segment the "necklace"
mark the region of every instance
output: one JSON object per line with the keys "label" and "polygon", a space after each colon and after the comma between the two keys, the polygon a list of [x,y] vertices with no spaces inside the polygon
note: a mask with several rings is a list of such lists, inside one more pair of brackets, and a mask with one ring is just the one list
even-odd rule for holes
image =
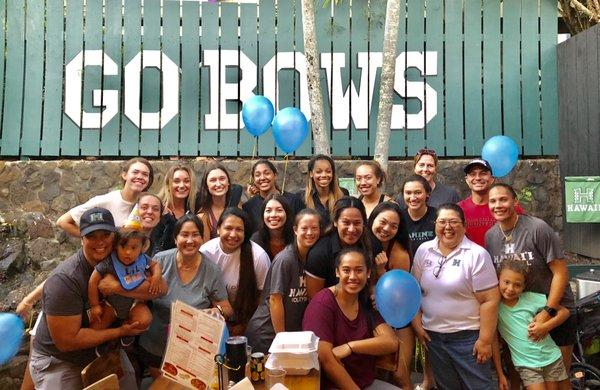
{"label": "necklace", "polygon": [[510,233],[507,235],[504,230],[500,227],[500,230],[502,234],[504,237],[504,241],[508,243],[512,242],[513,240],[512,235],[517,224],[519,219],[519,216],[518,213],[514,224],[512,228],[507,230],[508,232],[510,229]]}
{"label": "necklace", "polygon": [[184,265],[184,263],[182,259],[178,259],[178,265],[181,270],[186,271],[190,271],[195,269],[199,266],[199,262],[198,261],[194,261],[194,264],[188,265]]}

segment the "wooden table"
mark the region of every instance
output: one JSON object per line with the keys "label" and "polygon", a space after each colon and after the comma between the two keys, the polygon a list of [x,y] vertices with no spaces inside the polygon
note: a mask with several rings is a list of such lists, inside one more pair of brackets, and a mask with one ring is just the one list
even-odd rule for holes
{"label": "wooden table", "polygon": [[[308,375],[296,376],[286,375],[285,382],[285,386],[292,390],[319,390],[320,386],[320,370],[312,369]],[[188,388],[179,384],[164,376],[161,376],[153,382],[153,383],[150,387],[151,390],[186,390]],[[256,390],[268,390],[264,383],[253,384]]]}

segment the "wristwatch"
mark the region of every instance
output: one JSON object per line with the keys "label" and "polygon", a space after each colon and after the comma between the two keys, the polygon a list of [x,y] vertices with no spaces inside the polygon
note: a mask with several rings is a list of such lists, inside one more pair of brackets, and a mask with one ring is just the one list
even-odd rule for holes
{"label": "wristwatch", "polygon": [[552,317],[553,317],[557,314],[557,310],[553,308],[548,306],[544,306],[543,310],[544,310]]}

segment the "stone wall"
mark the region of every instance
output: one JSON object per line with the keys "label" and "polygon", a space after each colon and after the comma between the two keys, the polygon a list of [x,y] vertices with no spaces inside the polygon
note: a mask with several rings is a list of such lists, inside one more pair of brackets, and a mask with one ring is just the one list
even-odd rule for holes
{"label": "stone wall", "polygon": [[[0,311],[10,311],[15,309],[18,302],[36,285],[43,281],[51,270],[77,248],[78,240],[69,237],[54,225],[57,218],[72,207],[84,202],[94,195],[102,194],[120,186],[121,161],[89,161],[61,160],[57,161],[0,161]],[[518,168],[505,180],[514,185],[522,200],[523,207],[529,212],[546,220],[558,231],[562,231],[562,196],[558,161],[553,159],[520,160]],[[464,198],[468,192],[462,169],[468,160],[440,160],[439,179],[447,184],[454,185]],[[11,364],[0,371],[0,389],[18,388],[26,361],[27,349],[25,344],[20,354]],[[294,191],[303,188],[306,178],[307,160],[292,160],[288,162],[285,185],[285,190]],[[404,178],[412,172],[412,161],[392,161],[389,167],[390,177],[387,184],[386,193],[396,196]],[[243,184],[248,182],[252,161],[246,160],[226,160],[225,164],[231,172],[233,182]],[[152,161],[155,171],[155,179],[151,191],[157,192],[163,180],[164,174],[173,160]],[[337,162],[338,177],[352,177],[355,168],[358,164],[358,160],[341,160]],[[199,158],[188,161],[200,176],[209,160]],[[279,181],[282,185],[286,163],[278,160]]]}

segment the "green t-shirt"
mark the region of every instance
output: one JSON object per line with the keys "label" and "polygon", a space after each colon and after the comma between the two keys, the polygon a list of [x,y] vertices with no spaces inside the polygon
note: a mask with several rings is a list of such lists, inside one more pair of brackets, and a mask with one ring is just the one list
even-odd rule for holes
{"label": "green t-shirt", "polygon": [[549,334],[539,342],[534,342],[528,338],[528,326],[531,322],[536,314],[546,305],[547,299],[545,295],[531,292],[523,292],[514,308],[501,303],[499,306],[499,312],[498,329],[502,337],[508,345],[510,350],[513,363],[516,367],[520,367],[537,368],[546,366],[556,361],[561,357],[561,352],[552,339]]}

